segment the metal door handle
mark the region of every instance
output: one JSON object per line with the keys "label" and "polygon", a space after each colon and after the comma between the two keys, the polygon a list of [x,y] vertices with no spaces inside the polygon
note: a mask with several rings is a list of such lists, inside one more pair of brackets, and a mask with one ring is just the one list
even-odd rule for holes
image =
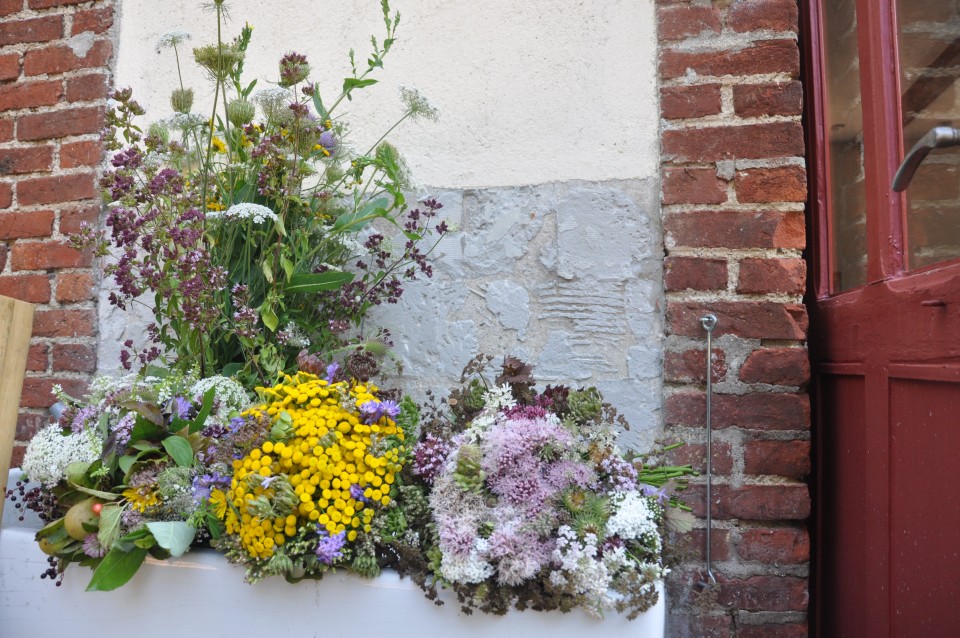
{"label": "metal door handle", "polygon": [[960,129],[946,126],[938,126],[927,132],[911,149],[902,162],[896,173],[891,187],[894,192],[903,192],[911,182],[918,167],[929,153],[934,149],[960,145]]}

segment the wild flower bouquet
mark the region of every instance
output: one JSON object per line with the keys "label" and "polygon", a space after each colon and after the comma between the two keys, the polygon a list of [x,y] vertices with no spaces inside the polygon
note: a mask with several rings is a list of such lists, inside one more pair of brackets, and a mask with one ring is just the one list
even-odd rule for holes
{"label": "wild flower bouquet", "polygon": [[[568,611],[577,606],[598,617],[611,610],[627,611],[631,619],[657,602],[657,583],[665,573],[661,535],[665,506],[672,501],[665,489],[666,482],[693,473],[689,467],[657,468],[622,453],[615,443],[617,416],[594,388],[574,390],[564,386],[535,390],[529,367],[509,358],[496,384],[488,386],[476,378],[447,401],[455,418],[448,422],[437,413],[421,426],[421,436],[412,453],[407,485],[400,488],[401,501],[395,508],[417,527],[417,534],[393,535],[383,548],[403,570],[409,571],[433,598],[438,585],[453,588],[467,613],[472,608],[503,615],[510,607]],[[418,565],[417,548],[425,558]]]}
{"label": "wild flower bouquet", "polygon": [[240,428],[267,422],[269,435],[232,464],[232,479],[210,491],[209,501],[217,518],[225,523],[225,534],[213,542],[231,561],[245,565],[251,583],[265,576],[282,575],[291,580],[320,576],[330,568],[343,567],[369,577],[379,572],[373,544],[369,537],[377,511],[391,503],[395,480],[406,455],[404,430],[396,423],[402,409],[395,401],[379,398],[375,385],[334,380],[332,373],[326,379],[302,371],[271,387],[257,388],[265,402],[242,413]]}
{"label": "wild flower bouquet", "polygon": [[[199,370],[200,375],[237,374],[250,383],[272,383],[282,371],[293,372],[300,352],[348,353],[347,345],[383,350],[380,335],[363,333],[362,320],[371,306],[398,302],[404,282],[432,272],[426,257],[447,226],[434,223],[441,204],[428,198],[410,210],[404,194],[411,185],[402,158],[383,136],[366,150],[355,149],[340,109],[358,91],[377,82],[372,76],[392,47],[399,18],[382,2],[386,38],[374,39],[365,67],[350,53],[352,72],[331,101],[322,99],[322,83],[310,80],[311,67],[304,55],[290,52],[280,60],[276,85],[255,91],[257,81],[243,80],[244,61],[254,30],[246,25],[234,41],[223,40],[225,1],[213,0],[218,29],[215,43],[193,49],[193,60],[206,72],[214,99],[208,114],[193,113],[193,89],[180,84],[170,97],[175,116],[150,126],[145,134],[136,121],[144,113],[129,90],[115,91],[107,145],[115,153],[101,183],[108,206],[105,235],[88,228],[76,240],[116,259],[106,269],[118,285],[109,302],[124,309],[132,303],[151,304],[154,319],[147,329],[149,342],[139,350],[132,339],[124,343],[123,364],[127,369],[160,359],[182,371]],[[436,117],[436,110],[414,90],[401,92],[405,109],[401,118]],[[174,50],[178,71],[189,33],[173,32],[161,38],[160,47]]]}
{"label": "wild flower bouquet", "polygon": [[44,576],[59,580],[70,562],[95,569],[88,590],[113,590],[131,578],[149,553],[159,558],[182,555],[194,541],[219,532],[208,498],[210,486],[222,483],[229,468],[223,461],[223,452],[247,448],[241,436],[230,436],[236,430],[231,421],[250,400],[244,389],[225,376],[204,379],[152,370],[159,377],[130,375],[119,380],[102,377],[94,381],[90,395],[82,403],[60,392],[59,398],[66,407],[59,420],[40,431],[29,444],[22,466],[24,478],[41,484],[27,491],[21,480],[19,508],[34,510],[46,524],[36,535],[40,548],[49,555],[50,567]]}

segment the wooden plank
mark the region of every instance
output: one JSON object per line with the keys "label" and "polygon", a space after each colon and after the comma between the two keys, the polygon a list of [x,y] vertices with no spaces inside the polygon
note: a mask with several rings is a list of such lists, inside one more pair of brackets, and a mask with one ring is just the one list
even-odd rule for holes
{"label": "wooden plank", "polygon": [[[6,485],[17,423],[21,395],[34,316],[34,305],[6,297],[0,296],[0,483]],[[2,508],[0,508],[0,522],[2,522]]]}

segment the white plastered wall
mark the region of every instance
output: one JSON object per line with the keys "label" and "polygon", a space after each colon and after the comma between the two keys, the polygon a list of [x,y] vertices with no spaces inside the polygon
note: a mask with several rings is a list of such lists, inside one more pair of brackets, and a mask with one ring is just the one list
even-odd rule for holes
{"label": "white plastered wall", "polygon": [[[477,352],[525,355],[543,381],[598,385],[634,424],[633,442],[644,444],[659,430],[662,365],[662,239],[659,214],[658,107],[654,0],[486,0],[393,0],[402,17],[395,46],[377,77],[379,84],[359,92],[347,110],[357,148],[376,139],[400,114],[399,86],[416,87],[440,109],[441,121],[407,123],[391,135],[424,191],[443,201],[447,218],[460,229],[439,246],[433,281],[409,287],[401,308],[378,319],[392,327],[405,365],[404,380],[411,389],[444,388],[457,379],[462,365]],[[228,0],[227,38],[237,34],[245,21],[255,26],[244,73],[264,88],[277,78],[277,59],[289,50],[306,54],[325,95],[335,95],[349,69],[346,53],[352,46],[362,64],[372,35],[383,37],[380,3],[375,0],[258,1]],[[155,43],[163,32],[182,29],[194,35],[181,52],[184,83],[198,93],[194,111],[206,110],[213,95],[191,56],[190,47],[215,42],[215,18],[195,0],[123,0],[118,43],[117,86],[130,86],[152,120],[170,116],[169,93],[178,83],[172,50],[156,51]],[[138,328],[101,302],[101,367],[114,366],[116,344]]]}

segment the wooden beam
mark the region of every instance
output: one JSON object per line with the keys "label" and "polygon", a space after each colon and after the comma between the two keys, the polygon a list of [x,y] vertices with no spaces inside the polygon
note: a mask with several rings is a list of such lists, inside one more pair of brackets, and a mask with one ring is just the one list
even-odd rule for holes
{"label": "wooden beam", "polygon": [[[15,434],[34,315],[34,305],[6,297],[0,296],[0,483],[6,486]],[[2,507],[0,507],[0,522],[2,522]]]}

